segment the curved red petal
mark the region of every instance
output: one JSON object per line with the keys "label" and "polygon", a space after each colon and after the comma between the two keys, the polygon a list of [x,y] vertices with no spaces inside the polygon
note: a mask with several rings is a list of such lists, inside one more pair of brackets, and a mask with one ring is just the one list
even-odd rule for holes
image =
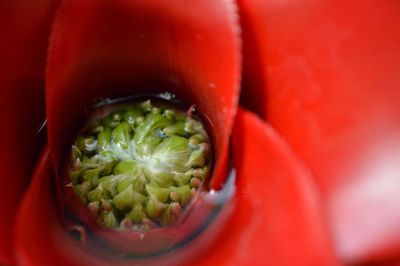
{"label": "curved red petal", "polygon": [[245,62],[251,64],[245,72],[249,87],[244,92],[252,95],[248,103],[257,106],[257,111],[282,133],[302,157],[313,172],[328,201],[332,225],[338,251],[348,261],[373,259],[386,255],[400,254],[400,207],[398,193],[400,186],[399,177],[400,137],[400,67],[400,6],[396,0],[380,2],[374,1],[276,1],[240,0],[239,5],[243,16],[244,32]]}
{"label": "curved red petal", "polygon": [[53,0],[36,1],[33,6],[31,1],[15,0],[17,1],[0,1],[0,22],[1,26],[0,37],[0,98],[2,102],[0,106],[0,123],[1,131],[0,146],[2,150],[0,157],[0,180],[1,184],[0,189],[0,211],[1,215],[0,224],[0,264],[12,264],[12,227],[16,210],[29,179],[40,144],[40,137],[38,133],[41,124],[44,120],[44,78],[45,56],[52,17],[57,1]]}
{"label": "curved red petal", "polygon": [[60,10],[55,25],[49,53],[47,80],[47,110],[49,139],[52,155],[56,162],[61,162],[67,145],[84,116],[86,108],[98,97],[118,97],[149,92],[158,92],[169,91],[175,93],[177,97],[187,103],[193,103],[209,118],[217,158],[213,186],[217,188],[223,179],[227,158],[227,149],[238,97],[240,62],[239,44],[234,5],[231,1],[162,0],[152,1],[125,0],[111,1],[88,0],[90,1],[66,0]]}
{"label": "curved red petal", "polygon": [[285,143],[272,128],[249,112],[239,109],[233,132],[233,152],[237,175],[236,205],[234,212],[217,241],[200,261],[208,265],[335,265],[336,261],[323,219],[318,200],[319,198],[308,172]]}
{"label": "curved red petal", "polygon": [[53,167],[50,162],[48,148],[43,153],[39,161],[29,189],[25,196],[20,210],[18,216],[16,228],[15,247],[15,254],[18,265],[58,265],[58,262],[68,261],[69,265],[76,265],[69,261],[67,254],[63,254],[59,245],[63,246],[67,249],[69,242],[66,241],[61,230],[57,230],[57,225],[60,224],[55,207],[55,200],[53,188],[54,181],[53,176]]}

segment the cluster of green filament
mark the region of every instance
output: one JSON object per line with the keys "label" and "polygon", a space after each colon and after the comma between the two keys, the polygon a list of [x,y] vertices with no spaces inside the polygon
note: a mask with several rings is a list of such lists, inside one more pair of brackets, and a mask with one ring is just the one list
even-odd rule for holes
{"label": "cluster of green filament", "polygon": [[69,170],[69,176],[72,186],[77,194],[87,206],[89,211],[99,224],[108,228],[135,228],[144,229],[160,225],[166,225],[177,220],[194,195],[201,187],[209,169],[209,139],[203,126],[199,121],[179,110],[167,107],[161,104],[154,106],[151,101],[147,101],[120,106],[99,119],[92,121],[80,134],[75,140],[71,150],[72,159]]}

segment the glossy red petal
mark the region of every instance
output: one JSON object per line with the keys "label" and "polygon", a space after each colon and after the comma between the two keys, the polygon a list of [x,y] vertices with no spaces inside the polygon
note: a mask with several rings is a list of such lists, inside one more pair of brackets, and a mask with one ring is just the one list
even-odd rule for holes
{"label": "glossy red petal", "polygon": [[0,156],[0,202],[4,203],[0,205],[0,264],[12,264],[12,227],[18,205],[29,179],[40,144],[40,137],[38,133],[41,124],[44,120],[44,78],[45,56],[52,17],[57,1],[53,0],[36,1],[32,6],[32,1],[17,0],[13,1],[0,1],[0,22],[1,26],[0,35],[0,97],[1,101],[0,108],[0,128],[1,132],[0,145],[2,149]]}
{"label": "glossy red petal", "polygon": [[233,132],[233,153],[237,174],[236,206],[231,218],[224,227],[223,233],[211,247],[209,252],[202,253],[201,265],[254,265],[335,265],[336,263],[319,204],[319,196],[307,171],[287,145],[271,127],[249,112],[239,109]]}
{"label": "glossy red petal", "polygon": [[247,102],[283,134],[312,170],[328,201],[332,225],[338,251],[348,261],[372,259],[387,255],[400,254],[400,200],[399,196],[400,148],[400,67],[400,6],[398,1],[278,1],[240,0],[239,4],[243,18],[245,56],[244,54],[246,89],[243,94],[248,96]]}
{"label": "glossy red petal", "polygon": [[55,206],[53,165],[50,162],[48,149],[46,149],[39,161],[30,187],[24,198],[18,217],[16,229],[15,245],[15,252],[18,265],[66,265],[65,260],[70,265],[74,265],[67,255],[63,253],[64,249],[68,251],[68,245],[71,241],[66,241],[57,215],[57,211]]}
{"label": "glossy red petal", "polygon": [[171,91],[180,99],[189,104],[195,104],[209,120],[216,152],[216,170],[212,186],[218,188],[223,179],[227,158],[227,149],[237,103],[240,66],[240,54],[235,10],[232,1],[163,0],[151,1],[128,0],[104,1],[91,0],[83,2],[79,0],[66,0],[60,10],[55,25],[50,47],[47,80],[47,109],[49,140],[52,155],[58,164],[62,161],[66,147],[84,117],[85,112],[95,99],[101,97],[118,97],[143,93]]}

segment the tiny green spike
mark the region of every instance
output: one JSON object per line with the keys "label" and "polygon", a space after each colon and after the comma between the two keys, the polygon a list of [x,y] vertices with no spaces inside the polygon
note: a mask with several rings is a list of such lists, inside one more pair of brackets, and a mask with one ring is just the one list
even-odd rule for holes
{"label": "tiny green spike", "polygon": [[143,102],[140,106],[144,112],[150,112],[152,108],[152,105],[151,100],[146,100],[148,101]]}
{"label": "tiny green spike", "polygon": [[176,135],[183,136],[185,137],[189,135],[185,129],[185,122],[178,122],[174,124],[164,128],[162,132],[168,136]]}
{"label": "tiny green spike", "polygon": [[93,186],[96,186],[98,182],[99,175],[102,170],[103,169],[99,167],[99,168],[90,169],[83,172],[82,177],[83,180],[86,181],[90,182]]}
{"label": "tiny green spike", "polygon": [[142,115],[141,111],[139,109],[133,108],[129,108],[123,115],[124,121],[132,125],[134,125],[137,118]]}
{"label": "tiny green spike", "polygon": [[193,146],[195,146],[206,141],[206,137],[203,135],[199,133],[197,133],[195,134],[189,138],[189,144]]}
{"label": "tiny green spike", "polygon": [[[173,174],[172,174],[168,172],[162,172],[154,171],[145,168],[144,171],[144,172],[148,178],[150,180],[151,184],[155,184],[156,186],[163,187],[168,187],[174,184]],[[155,166],[151,167],[154,168],[154,167]]]}
{"label": "tiny green spike", "polygon": [[118,194],[114,197],[113,202],[116,208],[123,210],[133,206],[136,204],[141,204],[146,203],[147,199],[145,196],[139,193],[134,190],[132,184],[125,189],[125,190]]}
{"label": "tiny green spike", "polygon": [[160,217],[161,214],[163,210],[167,208],[168,205],[161,202],[157,200],[157,198],[153,196],[154,197],[150,197],[150,198],[147,202],[146,208],[146,212],[149,217],[154,219]]}
{"label": "tiny green spike", "polygon": [[192,152],[188,160],[187,165],[190,167],[201,167],[205,164],[206,160],[205,156],[204,151],[203,151],[199,149]]}
{"label": "tiny green spike", "polygon": [[110,175],[112,176],[105,176],[99,179],[98,181],[100,185],[101,185],[104,190],[108,191],[111,196],[115,196],[117,194],[116,191],[117,180],[116,182],[117,177]]}
{"label": "tiny green spike", "polygon": [[168,200],[169,194],[171,191],[171,189],[167,188],[160,188],[154,185],[151,184],[147,184],[149,185],[146,185],[146,190],[149,195],[155,197],[160,201],[162,202],[166,202]]}
{"label": "tiny green spike", "polygon": [[113,142],[122,148],[126,150],[129,146],[131,138],[130,135],[132,131],[132,127],[129,123],[125,122],[122,122],[113,130],[111,135]]}
{"label": "tiny green spike", "polygon": [[148,181],[144,175],[141,171],[139,171],[135,173],[122,174],[120,175],[121,177],[118,184],[117,185],[117,190],[118,192],[122,192],[127,187],[132,184],[133,189],[138,192],[142,193],[143,192]]}
{"label": "tiny green spike", "polygon": [[173,177],[173,178],[175,182],[178,186],[182,186],[189,183],[191,176],[192,178],[193,173],[193,169],[189,169],[188,171],[184,173],[176,172]]}
{"label": "tiny green spike", "polygon": [[138,204],[134,206],[134,207],[131,211],[126,214],[126,217],[133,221],[133,222],[138,223],[142,222],[143,219],[147,217],[146,214],[145,210],[141,204]]}
{"label": "tiny green spike", "polygon": [[166,109],[163,114],[163,116],[164,116],[168,119],[172,121],[175,120],[176,113],[175,111],[170,109]]}
{"label": "tiny green spike", "polygon": [[160,114],[155,114],[149,113],[151,114],[148,114],[144,121],[141,125],[137,127],[136,132],[134,139],[135,143],[136,143],[140,144],[145,142],[147,137],[152,136],[154,136],[157,130],[158,129],[162,129],[169,125],[170,121],[165,117]]}
{"label": "tiny green spike", "polygon": [[87,195],[87,197],[90,202],[99,201],[103,198],[104,193],[104,189],[103,188],[100,183],[100,185],[95,188],[94,190],[90,191]]}
{"label": "tiny green spike", "polygon": [[110,145],[111,138],[111,134],[112,130],[108,127],[107,126],[104,130],[99,133],[98,132],[97,139],[97,146],[98,150],[103,150],[107,149]]}
{"label": "tiny green spike", "polygon": [[191,118],[187,118],[186,121],[185,125],[185,129],[188,133],[193,134],[194,134],[202,128],[202,125],[198,122],[195,120]]}
{"label": "tiny green spike", "polygon": [[113,211],[112,210],[110,211],[103,211],[102,214],[101,223],[104,227],[109,228],[116,228],[119,224],[119,223]]}
{"label": "tiny green spike", "polygon": [[182,205],[186,204],[190,198],[192,193],[191,194],[191,189],[189,185],[184,185],[184,186],[173,188],[173,191],[177,193],[179,196],[180,201]]}
{"label": "tiny green spike", "polygon": [[190,169],[187,165],[187,161],[189,157],[192,152],[188,144],[188,140],[186,138],[174,135],[162,141],[157,147],[154,152],[153,157],[160,164],[161,164],[164,169],[168,171],[174,171],[185,172]]}

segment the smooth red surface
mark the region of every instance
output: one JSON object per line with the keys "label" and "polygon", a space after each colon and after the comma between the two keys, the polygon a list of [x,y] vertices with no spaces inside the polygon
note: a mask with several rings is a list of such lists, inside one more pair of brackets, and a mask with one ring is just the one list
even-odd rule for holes
{"label": "smooth red surface", "polygon": [[319,202],[319,197],[312,180],[307,170],[297,159],[289,147],[274,129],[249,112],[239,109],[233,132],[233,153],[237,174],[236,207],[231,218],[224,227],[224,231],[210,248],[210,252],[201,252],[200,265],[251,265],[336,265],[336,261],[327,232],[327,228],[323,219]]}
{"label": "smooth red surface", "polygon": [[400,200],[399,196],[400,184],[400,67],[400,4],[398,0],[384,1],[307,1],[239,0],[242,19],[244,42],[244,102],[272,124],[288,141],[301,156],[312,171],[324,195],[328,206],[331,225],[337,251],[348,262],[378,260],[384,256],[398,256],[400,252]]}
{"label": "smooth red surface", "polygon": [[18,204],[29,181],[31,172],[34,165],[39,148],[41,139],[38,133],[40,125],[44,120],[44,110],[43,106],[45,57],[50,26],[57,0],[46,0],[36,1],[34,6],[31,1],[23,0],[12,1],[0,1],[0,93],[1,102],[0,107],[0,146],[2,150],[0,154],[0,203],[0,217],[0,264],[12,264],[12,228]]}
{"label": "smooth red surface", "polygon": [[57,16],[50,46],[46,86],[47,96],[46,100],[49,141],[52,155],[57,164],[61,163],[66,148],[93,100],[100,97],[120,97],[141,93],[170,91],[175,93],[179,99],[189,104],[195,104],[210,120],[217,160],[212,187],[219,187],[223,179],[227,158],[229,137],[237,104],[238,96],[240,68],[240,57],[238,31],[234,6],[231,1],[189,1],[185,0],[139,1],[120,0],[116,1],[86,1],[71,0],[65,1]]}

